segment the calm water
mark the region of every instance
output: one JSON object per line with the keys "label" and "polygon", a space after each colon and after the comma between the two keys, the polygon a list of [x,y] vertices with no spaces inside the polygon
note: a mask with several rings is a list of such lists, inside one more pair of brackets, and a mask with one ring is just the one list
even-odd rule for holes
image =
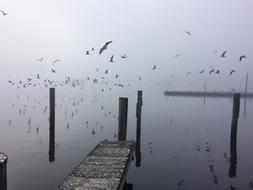
{"label": "calm water", "polygon": [[[253,185],[253,166],[251,162],[253,158],[253,152],[251,148],[253,129],[253,103],[250,98],[246,101],[247,107],[245,114],[244,107],[244,102],[242,98],[238,123],[236,152],[237,162],[231,169],[230,154],[230,138],[233,102],[231,98],[210,99],[183,97],[167,97],[163,95],[163,90],[143,90],[143,100],[141,126],[140,157],[138,161],[134,160],[131,165],[127,182],[133,184],[134,189],[216,189],[230,189],[234,187],[238,189],[250,189],[251,180]],[[121,95],[129,98],[128,134],[128,139],[136,139],[136,111],[137,89],[119,88],[111,91],[106,89],[102,93],[98,83],[97,87],[91,86],[89,90],[65,87],[56,89],[55,146],[50,148],[55,148],[55,152],[49,152],[49,98],[48,89],[42,88],[18,89],[11,88],[3,92],[1,100],[0,133],[0,151],[9,155],[8,168],[8,190],[25,189],[34,189],[41,190],[52,189],[61,183],[68,174],[88,153],[99,141],[105,139],[116,140],[117,129],[118,99]]]}

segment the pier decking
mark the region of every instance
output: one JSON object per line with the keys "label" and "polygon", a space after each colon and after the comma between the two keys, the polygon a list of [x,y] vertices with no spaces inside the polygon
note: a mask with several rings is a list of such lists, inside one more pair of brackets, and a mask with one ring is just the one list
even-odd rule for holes
{"label": "pier decking", "polygon": [[127,172],[133,155],[134,149],[134,141],[111,141],[105,140],[100,142],[76,168],[72,172],[57,189],[60,190],[119,190],[123,189],[125,182]]}

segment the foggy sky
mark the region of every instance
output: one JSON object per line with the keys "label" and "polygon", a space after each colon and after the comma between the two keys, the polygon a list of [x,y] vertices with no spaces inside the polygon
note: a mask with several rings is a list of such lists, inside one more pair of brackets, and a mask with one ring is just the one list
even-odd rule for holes
{"label": "foggy sky", "polygon": [[[1,84],[10,79],[20,79],[43,72],[51,77],[50,68],[52,61],[58,58],[62,60],[56,65],[57,73],[52,77],[59,78],[69,75],[74,78],[92,76],[95,72],[95,68],[99,68],[103,71],[108,68],[112,74],[119,73],[124,79],[134,83],[138,82],[137,76],[142,75],[143,83],[151,87],[157,85],[165,89],[188,89],[193,90],[202,88],[205,82],[210,89],[214,88],[228,90],[232,88],[243,89],[246,72],[249,72],[249,87],[253,88],[253,57],[253,24],[252,20],[253,0],[207,0],[203,1],[195,0],[91,0],[1,0],[0,9],[9,13],[5,17],[0,14],[0,44]],[[211,66],[221,71],[221,75],[198,74],[200,70],[205,69],[208,73]],[[110,40],[114,41],[102,55],[98,55],[98,50],[105,42]],[[95,46],[94,54],[86,57],[84,52]],[[228,49],[227,58],[221,58],[219,54]],[[240,62],[238,57],[244,53],[248,58]],[[112,64],[108,62],[111,55],[115,56],[115,63]],[[124,60],[120,59],[120,54],[128,54],[128,59]],[[231,69],[237,70],[231,77],[228,76]],[[37,61],[40,57],[44,57],[43,64]],[[152,71],[153,65],[157,65],[157,70]],[[192,36],[187,35],[184,31],[190,31]],[[176,59],[175,54],[184,54]],[[190,76],[186,77],[186,72],[192,72]],[[217,55],[213,52],[218,50]],[[175,77],[171,78],[172,73]]]}

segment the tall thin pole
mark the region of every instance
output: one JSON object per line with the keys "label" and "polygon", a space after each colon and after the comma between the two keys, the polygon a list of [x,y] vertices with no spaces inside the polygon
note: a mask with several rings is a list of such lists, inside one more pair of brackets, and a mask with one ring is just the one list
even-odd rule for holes
{"label": "tall thin pole", "polygon": [[126,98],[120,97],[119,100],[119,115],[118,120],[119,118],[118,129],[118,140],[121,141],[125,141],[127,136],[127,123],[128,107],[128,98]]}
{"label": "tall thin pole", "polygon": [[233,109],[231,126],[230,143],[230,162],[229,173],[229,177],[234,178],[232,177],[236,177],[237,161],[237,148],[236,150],[237,142],[237,131],[238,121],[240,109],[240,95],[239,93],[235,93],[233,97]]}
{"label": "tall thin pole", "polygon": [[137,120],[136,137],[136,142],[135,146],[136,150],[135,152],[136,160],[136,167],[140,167],[141,165],[141,115],[143,102],[142,99],[142,91],[138,91],[137,96],[136,113]]}
{"label": "tall thin pole", "polygon": [[51,162],[55,161],[55,88],[50,88],[50,116],[49,121],[50,119],[49,123],[50,127],[49,125],[49,162]]}

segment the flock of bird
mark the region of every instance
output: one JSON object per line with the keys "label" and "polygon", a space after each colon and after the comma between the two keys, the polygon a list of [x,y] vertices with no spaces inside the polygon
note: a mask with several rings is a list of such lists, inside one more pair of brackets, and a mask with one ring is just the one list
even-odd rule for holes
{"label": "flock of bird", "polygon": [[[8,82],[9,84],[18,88],[36,87],[37,86],[49,88],[50,87],[66,86],[68,85],[72,87],[80,87],[80,89],[85,89],[85,83],[86,85],[88,80],[93,86],[97,84],[99,79],[97,78],[93,78],[89,76],[85,79],[75,79],[67,75],[63,80],[52,80],[47,78],[43,78],[43,74],[38,73],[32,77],[28,77],[23,80],[17,80],[9,79]],[[68,101],[67,105],[72,105],[70,109],[70,106],[65,107],[65,111],[66,129],[70,129],[69,115],[72,120],[77,113],[78,115],[79,107],[84,100],[85,99],[85,95],[73,98],[65,96],[61,98],[61,102],[59,103],[59,107],[61,107],[65,104],[63,102],[66,98],[69,102]],[[123,84],[118,82],[106,80],[106,76],[101,76],[101,84],[108,85],[109,83],[115,86],[119,87],[132,86],[129,84]],[[43,107],[42,112],[48,116],[48,106],[42,106],[41,104],[42,100],[38,99],[32,100],[33,104],[32,109],[36,109],[38,107]],[[32,126],[35,126],[35,130],[38,135],[40,129],[38,125],[33,123],[32,117],[28,117],[27,121],[28,129],[29,134],[32,130]],[[203,74],[207,71],[210,75],[215,74],[219,74],[222,72],[218,69],[216,69],[211,66],[208,70],[204,69],[198,71],[199,74]],[[117,115],[108,110],[106,112],[104,104],[100,104],[100,108],[103,112],[105,117],[110,116],[117,120]],[[218,182],[218,177],[215,172],[213,164],[209,164],[209,169],[213,177],[213,181],[216,185]],[[112,41],[108,41],[97,51],[100,56],[104,51],[108,49]],[[25,116],[28,108],[24,105],[18,108],[18,113]],[[92,48],[84,52],[87,57],[93,54],[90,52],[95,52],[95,47]],[[185,179],[181,179],[176,182],[178,187],[185,185]],[[51,66],[54,67],[62,60],[60,59],[56,59],[51,62]],[[220,55],[221,58],[226,58],[229,50],[224,50]],[[109,63],[115,63],[114,55],[110,55]],[[212,147],[206,142],[206,152],[210,152]],[[248,57],[245,55],[241,55],[238,60],[241,62]],[[153,147],[151,142],[149,142],[149,147],[151,155],[153,152]],[[96,127],[100,126],[100,129],[103,130],[104,126],[99,124],[99,121],[96,121]],[[45,58],[43,56],[36,60],[39,62],[44,62]],[[95,135],[97,131],[95,128],[91,128],[91,134]],[[121,59],[127,59],[128,56],[125,54],[121,54]],[[88,129],[91,122],[90,123],[88,119],[85,123],[85,125]],[[154,65],[151,69],[153,71],[158,69],[158,65]],[[3,16],[8,15],[6,11],[0,10]],[[50,68],[52,73],[56,73],[58,71],[54,68]],[[198,144],[196,147],[196,151],[200,152],[201,148]],[[236,71],[233,69],[228,72],[230,76]],[[107,69],[102,73],[108,75],[109,73],[109,69]],[[251,181],[248,186],[253,190],[253,184]],[[114,79],[118,79],[120,76],[116,72]],[[186,35],[192,36],[191,32],[185,31]],[[11,126],[13,124],[12,120],[8,120],[8,124]],[[184,54],[178,54],[173,57],[178,58]],[[187,76],[193,74],[189,70],[186,74]],[[96,102],[96,98],[93,96],[92,104]],[[105,92],[105,87],[101,88],[101,92]],[[114,134],[114,138],[118,137],[115,130]],[[229,189],[236,189],[232,184]],[[138,75],[138,80],[141,81],[142,77]],[[30,100],[29,95],[27,97],[27,104]],[[100,72],[100,68],[96,68],[96,72]],[[112,85],[107,89],[112,91]],[[224,154],[224,158],[228,158],[225,152]],[[15,107],[15,103],[12,103],[12,107]],[[21,99],[17,95],[17,100]],[[214,53],[218,53],[217,49]],[[45,96],[45,100],[49,97]],[[173,78],[176,75],[172,75]],[[89,88],[93,88],[90,85]]]}

